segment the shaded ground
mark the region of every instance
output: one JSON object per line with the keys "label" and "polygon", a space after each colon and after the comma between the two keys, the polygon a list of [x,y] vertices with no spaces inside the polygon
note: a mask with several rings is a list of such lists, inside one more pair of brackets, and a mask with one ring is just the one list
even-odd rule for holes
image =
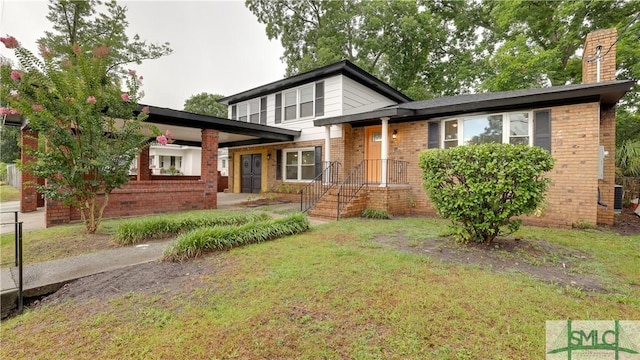
{"label": "shaded ground", "polygon": [[[521,272],[542,280],[564,286],[576,287],[588,291],[607,292],[607,286],[585,266],[592,257],[580,250],[563,248],[543,240],[499,240],[490,246],[475,244],[460,245],[449,239],[435,239],[411,240],[401,233],[394,236],[380,236],[373,240],[384,246],[427,256],[435,260],[447,263],[477,266],[499,272]],[[107,299],[131,292],[142,294],[182,291],[204,286],[204,277],[215,276],[217,266],[224,266],[224,262],[212,261],[210,257],[183,263],[153,262],[87,277],[68,284],[57,292],[31,305],[35,306],[39,303],[54,303],[71,299],[81,300],[96,299]],[[617,225],[611,229],[624,235],[640,234],[640,218],[631,212],[625,212],[617,217]],[[107,238],[90,239],[97,247],[106,246],[113,246]],[[261,200],[250,204],[259,206],[277,203],[277,201]]]}

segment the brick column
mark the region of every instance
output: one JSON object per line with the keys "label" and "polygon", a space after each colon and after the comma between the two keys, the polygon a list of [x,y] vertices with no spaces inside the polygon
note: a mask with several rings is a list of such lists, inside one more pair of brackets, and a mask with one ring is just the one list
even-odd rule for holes
{"label": "brick column", "polygon": [[218,148],[219,132],[211,129],[203,129],[202,134],[201,171],[201,180],[205,182],[204,205],[204,209],[217,209],[217,190],[218,174],[217,170],[218,154]]}
{"label": "brick column", "polygon": [[[37,182],[37,178],[23,169],[21,176],[21,197],[20,212],[27,212],[36,211],[38,202],[37,195],[37,191],[35,186]],[[33,156],[29,155],[29,151],[37,149],[38,145],[38,133],[23,128],[21,132],[21,160],[23,165],[27,164],[36,160]]]}
{"label": "brick column", "polygon": [[150,146],[146,146],[141,149],[137,162],[137,181],[151,180],[150,161],[149,156]]}

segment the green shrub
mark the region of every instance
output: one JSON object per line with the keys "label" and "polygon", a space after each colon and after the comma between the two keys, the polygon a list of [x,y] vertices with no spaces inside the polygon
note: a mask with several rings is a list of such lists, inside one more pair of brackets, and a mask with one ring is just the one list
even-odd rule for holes
{"label": "green shrub", "polygon": [[206,227],[232,225],[240,225],[252,222],[266,221],[271,217],[265,213],[234,213],[221,215],[217,214],[213,215],[210,213],[181,215],[167,215],[151,217],[140,220],[133,220],[125,222],[119,227],[114,240],[121,245],[129,245],[136,244],[140,242],[172,236],[202,227]]}
{"label": "green shrub", "polygon": [[423,172],[423,185],[440,216],[450,219],[453,224],[454,232],[462,242],[471,240],[490,243],[495,237],[516,231],[523,221],[511,219],[515,216],[533,214],[543,201],[550,180],[544,177],[543,173],[552,170],[554,161],[548,152],[538,147],[493,143],[489,144],[456,147],[449,149],[436,149],[421,152],[419,164]]}
{"label": "green shrub", "polygon": [[180,235],[164,252],[164,260],[178,262],[184,261],[190,258],[194,258],[207,251],[223,250],[253,243],[257,243],[299,233],[306,231],[311,227],[307,217],[301,213],[297,213],[284,218],[259,223],[255,222],[246,224],[241,226],[230,226],[208,227],[202,228]]}
{"label": "green shrub", "polygon": [[373,209],[367,208],[362,212],[361,216],[366,218],[373,219],[390,219],[390,216],[388,212],[384,210],[378,209]]}

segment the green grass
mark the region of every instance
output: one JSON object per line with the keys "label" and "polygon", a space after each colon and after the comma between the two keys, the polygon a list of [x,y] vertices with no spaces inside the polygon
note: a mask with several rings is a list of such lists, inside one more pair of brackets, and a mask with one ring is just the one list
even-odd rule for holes
{"label": "green grass", "polygon": [[[37,308],[2,324],[0,358],[151,358],[174,359],[197,358],[286,358],[307,359],[330,358],[379,359],[538,359],[544,357],[545,321],[561,319],[640,319],[640,294],[637,287],[630,290],[623,302],[619,296],[584,292],[543,283],[525,274],[517,273],[498,274],[478,267],[444,264],[425,256],[393,250],[371,241],[375,236],[403,233],[411,242],[437,235],[446,228],[446,222],[429,219],[402,219],[379,221],[353,219],[317,226],[309,232],[216,254],[206,259],[214,263],[215,273],[201,277],[204,285],[194,290],[167,292],[159,294],[128,293],[110,300],[73,301]],[[639,237],[622,237],[603,232],[525,228],[517,235],[527,239],[542,238],[559,245],[579,248],[594,255],[593,264],[599,266],[604,274],[631,284],[640,275]]]}
{"label": "green grass", "polygon": [[[23,262],[27,264],[80,255],[106,249],[114,248],[118,246],[114,239],[119,229],[125,224],[131,223],[132,219],[108,219],[103,222],[96,234],[90,235],[86,234],[84,225],[79,223],[26,232],[23,235]],[[229,218],[238,214],[238,212],[221,210],[198,210],[168,215],[143,217],[142,220],[166,217],[187,218]],[[0,259],[2,263],[14,261],[14,233],[0,235]]]}
{"label": "green grass", "polygon": [[17,201],[20,200],[20,190],[15,188],[7,183],[1,182],[0,185],[0,203],[5,202],[13,201]]}

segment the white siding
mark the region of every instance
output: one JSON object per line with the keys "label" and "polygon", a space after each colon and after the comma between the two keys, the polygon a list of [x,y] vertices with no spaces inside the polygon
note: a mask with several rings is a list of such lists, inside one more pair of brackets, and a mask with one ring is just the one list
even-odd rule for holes
{"label": "white siding", "polygon": [[[324,83],[324,115],[317,118],[324,118],[357,113],[372,110],[394,104],[395,102],[380,94],[353,80],[342,75],[338,75],[323,79]],[[275,124],[275,93],[267,95],[267,125],[288,129],[297,130],[301,131],[301,135],[294,141],[303,141],[324,139],[325,133],[324,127],[316,127],[312,124],[316,117],[285,121],[284,118],[280,124]],[[342,126],[332,126],[331,131],[331,138],[342,137]],[[229,107],[229,114],[231,114],[231,107]],[[305,84],[300,86],[301,87],[309,84]]]}
{"label": "white siding", "polygon": [[348,115],[373,110],[390,105],[396,104],[396,102],[380,94],[373,90],[366,87],[347,77],[342,76],[343,102],[343,111],[342,115]]}

